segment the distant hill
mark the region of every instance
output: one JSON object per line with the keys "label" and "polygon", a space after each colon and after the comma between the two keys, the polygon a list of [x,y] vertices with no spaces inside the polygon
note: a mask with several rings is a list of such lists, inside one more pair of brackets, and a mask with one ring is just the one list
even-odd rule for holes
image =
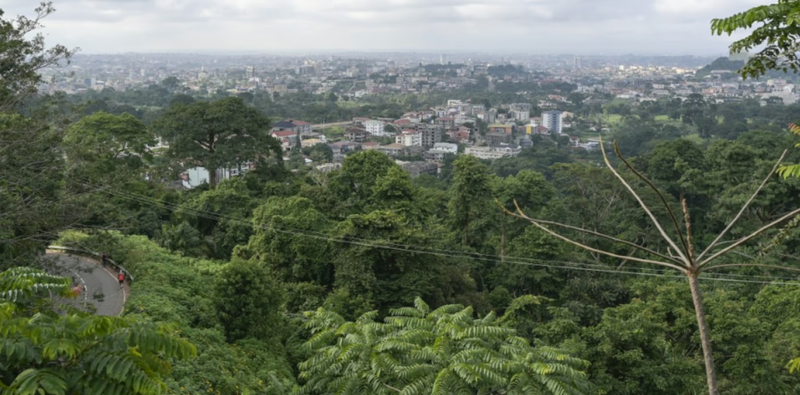
{"label": "distant hill", "polygon": [[707,65],[696,72],[696,76],[701,78],[706,76],[710,74],[714,70],[729,70],[737,74],[738,70],[744,66],[744,61],[729,60],[728,57],[720,57],[713,61],[711,64]]}
{"label": "distant hill", "polygon": [[[738,72],[743,67],[746,62],[739,60],[731,60],[727,57],[720,57],[713,61],[711,64],[707,65],[696,72],[696,77],[702,78],[708,75],[715,70],[728,70],[734,72],[729,78],[740,78]],[[793,80],[797,78],[797,74],[791,73],[784,73],[783,71],[771,70],[767,72],[764,78],[783,78],[789,80]]]}

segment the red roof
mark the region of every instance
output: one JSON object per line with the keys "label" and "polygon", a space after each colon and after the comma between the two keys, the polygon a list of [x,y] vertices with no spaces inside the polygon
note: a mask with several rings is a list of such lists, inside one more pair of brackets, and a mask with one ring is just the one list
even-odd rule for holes
{"label": "red roof", "polygon": [[411,123],[411,121],[407,119],[400,119],[393,122],[393,123],[397,125],[405,125]]}

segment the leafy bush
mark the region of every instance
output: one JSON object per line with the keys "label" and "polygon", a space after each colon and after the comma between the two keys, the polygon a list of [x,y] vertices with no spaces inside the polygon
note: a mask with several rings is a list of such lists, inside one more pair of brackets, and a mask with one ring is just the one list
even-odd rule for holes
{"label": "leafy bush", "polygon": [[131,295],[127,302],[125,316],[145,322],[178,324],[180,334],[198,347],[198,357],[192,360],[176,363],[172,375],[166,382],[170,390],[176,392],[224,394],[285,394],[294,384],[294,376],[286,358],[284,347],[280,340],[285,336],[282,332],[269,337],[247,337],[256,333],[234,337],[235,343],[227,343],[225,327],[220,320],[215,285],[220,274],[234,269],[227,269],[230,263],[177,256],[143,236],[125,236],[115,232],[106,232],[88,235],[78,232],[64,232],[58,243],[69,245],[79,245],[112,253],[136,278],[131,287]]}

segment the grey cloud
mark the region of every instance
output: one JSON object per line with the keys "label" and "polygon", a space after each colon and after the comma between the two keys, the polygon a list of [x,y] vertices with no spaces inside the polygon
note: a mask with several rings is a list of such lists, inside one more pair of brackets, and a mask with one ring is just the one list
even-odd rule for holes
{"label": "grey cloud", "polygon": [[[86,52],[122,52],[127,51],[224,49],[245,50],[342,48],[347,49],[452,49],[456,50],[525,49],[558,52],[595,51],[651,52],[655,50],[674,53],[725,52],[730,39],[710,36],[709,19],[729,15],[754,5],[758,0],[668,0],[578,0],[238,0],[56,0],[57,13],[45,21],[51,41],[85,48]],[[6,0],[1,7],[9,14],[32,14],[31,0]]]}

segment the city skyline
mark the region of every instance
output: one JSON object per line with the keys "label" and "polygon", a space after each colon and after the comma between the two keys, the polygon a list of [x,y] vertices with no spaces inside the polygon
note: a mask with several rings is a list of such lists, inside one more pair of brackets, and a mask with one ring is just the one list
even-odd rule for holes
{"label": "city skyline", "polygon": [[[758,0],[635,0],[614,1],[594,0],[529,0],[515,1],[391,0],[383,2],[360,0],[301,0],[283,4],[251,0],[222,1],[218,0],[64,0],[54,2],[57,11],[44,21],[47,42],[80,48],[84,54],[139,52],[177,52],[283,53],[356,51],[525,53],[590,55],[599,54],[631,54],[697,55],[726,54],[728,45],[738,37],[712,37],[709,26],[711,18],[727,16],[759,4]],[[8,16],[33,14],[33,5],[27,0],[11,0],[1,8]]]}

